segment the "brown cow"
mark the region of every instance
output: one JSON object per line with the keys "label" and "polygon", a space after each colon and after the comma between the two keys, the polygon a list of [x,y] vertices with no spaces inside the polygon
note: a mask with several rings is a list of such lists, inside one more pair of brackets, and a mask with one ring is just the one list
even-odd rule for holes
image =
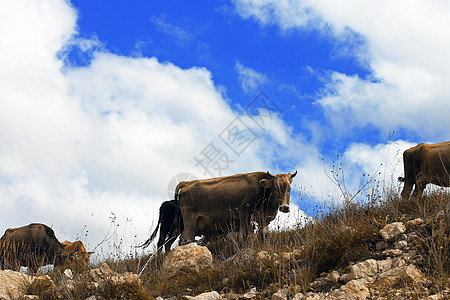
{"label": "brown cow", "polygon": [[399,177],[399,180],[405,183],[403,190],[401,193],[402,199],[408,199],[415,184],[413,197],[417,197],[422,195],[426,185],[430,183],[444,187],[450,187],[450,142],[441,142],[443,143],[431,144],[422,143],[403,152],[404,172],[405,177]]}
{"label": "brown cow", "polygon": [[196,234],[205,234],[207,230],[211,228],[229,231],[235,228],[239,228],[239,242],[245,241],[251,224],[251,216],[253,216],[262,230],[266,229],[269,222],[273,220],[278,210],[285,213],[289,212],[290,185],[297,172],[293,173],[272,175],[268,172],[253,172],[255,173],[239,174],[231,176],[185,182],[181,182],[176,188],[175,195],[179,200],[185,227],[182,237],[181,244],[193,242]]}
{"label": "brown cow", "polygon": [[86,268],[89,260],[90,256],[93,252],[87,252],[83,243],[80,241],[71,242],[66,240],[66,241],[61,243],[64,248],[64,252],[61,255],[63,259],[63,261],[77,264],[79,268],[83,269]]}
{"label": "brown cow", "polygon": [[23,227],[7,229],[0,240],[0,267],[3,269],[18,269],[22,266],[28,266],[31,272],[36,272],[41,265],[53,264],[56,266],[68,263],[80,263],[86,266],[89,259],[90,253],[86,252],[81,240],[74,243],[66,242],[62,244],[57,240],[53,230],[49,227],[43,224],[33,223]]}

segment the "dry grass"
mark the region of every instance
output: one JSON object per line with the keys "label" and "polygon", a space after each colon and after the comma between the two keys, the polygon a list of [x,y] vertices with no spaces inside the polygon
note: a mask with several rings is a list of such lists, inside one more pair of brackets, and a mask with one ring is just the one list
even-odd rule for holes
{"label": "dry grass", "polygon": [[[384,193],[369,193],[368,200],[363,205],[348,200],[343,205],[317,217],[304,227],[294,230],[269,234],[264,242],[256,235],[250,235],[246,244],[240,250],[236,246],[236,238],[232,235],[219,237],[207,245],[214,254],[214,264],[213,269],[198,276],[185,274],[171,280],[161,277],[159,271],[166,253],[107,262],[113,270],[120,273],[127,272],[140,273],[141,286],[119,286],[107,285],[101,289],[92,288],[86,272],[77,274],[79,280],[74,289],[70,291],[64,285],[68,283],[57,269],[50,275],[56,283],[56,291],[32,286],[28,292],[39,295],[43,299],[55,299],[57,293],[68,299],[84,299],[94,294],[101,299],[151,299],[161,295],[179,297],[189,290],[194,294],[212,290],[226,293],[230,292],[243,293],[253,286],[263,292],[262,297],[271,293],[282,287],[293,290],[307,292],[311,283],[322,271],[343,270],[348,267],[349,263],[370,258],[382,259],[384,255],[375,249],[374,244],[380,240],[378,233],[383,226],[394,221],[406,221],[420,217],[426,222],[415,231],[418,237],[409,245],[423,258],[417,265],[425,273],[432,282],[433,289],[438,290],[448,288],[450,273],[450,221],[448,215],[439,215],[440,211],[444,210],[450,199],[449,195],[438,190],[418,199],[402,200],[396,190]],[[274,258],[264,263],[256,257],[259,251],[266,251]],[[291,253],[295,251],[295,256],[290,259],[283,259],[283,253]]]}

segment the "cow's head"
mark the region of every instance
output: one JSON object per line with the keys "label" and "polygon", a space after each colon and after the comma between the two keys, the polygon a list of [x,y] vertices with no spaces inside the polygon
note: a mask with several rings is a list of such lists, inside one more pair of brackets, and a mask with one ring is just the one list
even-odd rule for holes
{"label": "cow's head", "polygon": [[90,256],[93,252],[87,252],[85,248],[83,243],[81,241],[77,241],[73,242],[66,241],[60,244],[63,244],[64,250],[62,254],[63,260],[67,263],[72,264],[76,264],[80,267],[82,268],[86,268],[89,260]]}
{"label": "cow's head", "polygon": [[289,212],[290,194],[290,189],[291,191],[290,185],[292,182],[293,178],[297,175],[297,171],[294,173],[272,175],[267,171],[269,179],[264,179],[260,180],[260,185],[267,189],[271,189],[272,193],[272,199],[276,200],[280,211],[285,213]]}

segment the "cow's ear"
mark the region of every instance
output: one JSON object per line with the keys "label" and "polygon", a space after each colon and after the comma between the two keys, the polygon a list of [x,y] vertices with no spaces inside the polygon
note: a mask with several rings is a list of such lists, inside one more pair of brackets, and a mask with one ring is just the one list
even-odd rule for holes
{"label": "cow's ear", "polygon": [[262,178],[259,182],[262,187],[267,188],[272,188],[273,186],[273,180],[263,179]]}

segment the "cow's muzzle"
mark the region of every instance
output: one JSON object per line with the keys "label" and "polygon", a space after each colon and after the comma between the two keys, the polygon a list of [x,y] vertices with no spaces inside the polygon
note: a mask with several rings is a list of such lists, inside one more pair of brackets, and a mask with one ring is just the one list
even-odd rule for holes
{"label": "cow's muzzle", "polygon": [[290,210],[289,205],[280,205],[279,210],[284,213],[288,213]]}

